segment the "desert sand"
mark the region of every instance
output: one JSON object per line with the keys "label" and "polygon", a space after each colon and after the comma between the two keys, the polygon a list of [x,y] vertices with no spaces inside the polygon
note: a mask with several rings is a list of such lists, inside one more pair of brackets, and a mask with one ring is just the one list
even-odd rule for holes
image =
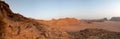
{"label": "desert sand", "polygon": [[15,13],[11,10],[9,5],[3,1],[0,1],[0,39],[120,39],[120,22],[109,21],[99,22],[90,22],[90,23],[83,21],[73,18],[62,18],[55,20],[44,20],[29,18],[25,17],[22,15],[18,13]]}
{"label": "desert sand", "polygon": [[85,23],[85,25],[73,26],[67,26],[63,27],[67,29],[65,30],[72,31],[77,31],[89,28],[94,28],[103,29],[116,32],[120,32],[120,22],[114,21],[106,21],[104,22],[97,22],[89,23]]}

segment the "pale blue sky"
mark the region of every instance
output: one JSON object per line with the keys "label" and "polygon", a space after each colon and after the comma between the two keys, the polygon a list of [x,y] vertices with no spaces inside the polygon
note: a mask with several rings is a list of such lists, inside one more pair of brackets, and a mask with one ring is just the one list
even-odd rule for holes
{"label": "pale blue sky", "polygon": [[27,17],[29,17],[39,19],[47,19],[58,18],[73,17],[77,18],[78,19],[92,19],[90,18],[97,19],[106,17],[109,18],[115,16],[120,16],[120,0],[5,0],[10,6],[10,7],[15,13],[19,13]]}

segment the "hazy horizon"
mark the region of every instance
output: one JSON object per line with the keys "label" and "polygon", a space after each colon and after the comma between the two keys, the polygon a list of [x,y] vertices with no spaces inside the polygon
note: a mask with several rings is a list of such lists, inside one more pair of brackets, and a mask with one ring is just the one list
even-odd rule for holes
{"label": "hazy horizon", "polygon": [[13,12],[22,14],[23,15],[27,17],[29,17],[39,19],[45,19],[49,20],[47,19],[58,18],[63,18],[67,17],[81,19],[98,19],[106,17],[108,18],[116,16],[120,16],[120,1],[118,0],[33,0],[35,1],[31,0],[5,0],[5,3],[6,1],[9,5]]}

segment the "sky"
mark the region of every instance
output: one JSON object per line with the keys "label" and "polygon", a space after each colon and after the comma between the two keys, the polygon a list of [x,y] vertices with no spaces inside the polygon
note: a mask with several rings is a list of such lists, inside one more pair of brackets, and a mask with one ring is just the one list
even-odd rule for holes
{"label": "sky", "polygon": [[70,18],[85,19],[98,19],[106,17],[108,18],[113,17],[120,16],[120,0],[3,0],[7,3],[8,3],[13,12],[22,14],[24,16],[29,18],[42,19],[48,20],[51,19],[56,18],[54,19],[63,18],[69,17]]}

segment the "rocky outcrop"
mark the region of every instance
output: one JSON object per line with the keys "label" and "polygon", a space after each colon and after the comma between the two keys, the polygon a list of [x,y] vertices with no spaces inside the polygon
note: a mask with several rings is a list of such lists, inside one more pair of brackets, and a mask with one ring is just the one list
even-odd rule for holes
{"label": "rocky outcrop", "polygon": [[3,34],[5,31],[5,26],[7,25],[5,21],[5,13],[3,13],[3,7],[7,5],[2,1],[0,1],[0,39],[4,39]]}
{"label": "rocky outcrop", "polygon": [[113,17],[109,20],[112,21],[120,21],[120,17]]}
{"label": "rocky outcrop", "polygon": [[120,32],[114,32],[101,29],[84,29],[86,30],[82,30],[77,32],[70,32],[70,33],[74,38],[75,39],[120,39]]}
{"label": "rocky outcrop", "polygon": [[37,20],[27,18],[19,14],[13,13],[9,7],[9,5],[3,1],[0,1],[0,39],[70,39],[70,36],[65,32],[59,29],[51,28],[50,26],[43,24],[37,22]]}
{"label": "rocky outcrop", "polygon": [[62,27],[67,26],[80,26],[84,24],[85,23],[83,23],[78,20],[74,18],[63,18],[56,20],[54,19],[49,21],[49,24],[57,26],[64,26]]}
{"label": "rocky outcrop", "polygon": [[[89,31],[89,29],[78,32],[71,32],[69,33],[64,31],[60,29],[55,27],[54,28],[51,26],[78,26],[83,25],[81,24],[83,23],[78,20],[73,18],[67,18],[55,20],[47,21],[42,21],[38,22],[38,20],[27,18],[19,14],[17,14],[11,11],[11,10],[8,4],[3,1],[0,1],[0,39],[82,39],[86,38],[89,39],[89,38],[93,39],[95,37],[96,39],[100,38],[105,39],[120,39],[119,36],[120,38],[120,33],[113,32],[102,30],[95,29],[94,31],[94,29],[90,29]],[[103,38],[104,37],[106,38]]]}

